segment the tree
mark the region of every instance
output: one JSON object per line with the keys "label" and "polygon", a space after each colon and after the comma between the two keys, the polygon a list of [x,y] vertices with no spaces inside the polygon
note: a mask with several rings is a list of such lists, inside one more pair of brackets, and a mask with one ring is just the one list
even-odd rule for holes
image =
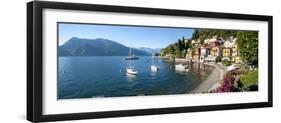
{"label": "tree", "polygon": [[239,31],[237,34],[237,40],[238,50],[239,54],[243,61],[247,64],[257,65],[258,63],[258,32],[254,31]]}
{"label": "tree", "polygon": [[182,48],[183,45],[181,39],[178,39],[178,41],[177,46],[180,51],[184,48]]}
{"label": "tree", "polygon": [[199,29],[194,29],[194,30],[191,40],[195,40],[199,38]]}

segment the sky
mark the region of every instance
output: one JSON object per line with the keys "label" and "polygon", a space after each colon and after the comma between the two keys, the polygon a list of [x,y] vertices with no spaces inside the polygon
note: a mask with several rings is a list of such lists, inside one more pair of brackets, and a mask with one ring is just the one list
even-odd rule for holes
{"label": "sky", "polygon": [[164,48],[170,44],[175,43],[178,39],[183,37],[187,38],[191,38],[193,31],[193,29],[183,28],[173,28],[155,27],[133,26],[108,25],[86,24],[77,24],[63,23],[59,23],[59,45],[61,45],[73,37],[82,38],[92,39],[101,38],[112,40],[122,44],[128,47],[133,47],[137,48],[141,47],[154,48]]}

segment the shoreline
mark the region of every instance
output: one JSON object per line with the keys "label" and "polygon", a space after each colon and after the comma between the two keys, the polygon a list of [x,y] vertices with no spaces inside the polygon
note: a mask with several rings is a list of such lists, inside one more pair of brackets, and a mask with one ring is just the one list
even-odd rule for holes
{"label": "shoreline", "polygon": [[191,94],[202,93],[207,92],[218,85],[219,83],[223,78],[223,76],[225,72],[225,68],[222,67],[224,66],[219,66],[219,64],[216,64],[204,63],[204,65],[210,65],[215,67],[215,68],[209,76],[202,82],[197,86],[190,91],[191,92],[186,92],[187,94]]}

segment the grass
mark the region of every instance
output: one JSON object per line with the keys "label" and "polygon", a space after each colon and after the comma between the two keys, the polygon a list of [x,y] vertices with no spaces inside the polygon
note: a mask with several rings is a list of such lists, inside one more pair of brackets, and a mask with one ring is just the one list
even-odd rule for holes
{"label": "grass", "polygon": [[240,76],[240,80],[243,84],[243,85],[248,87],[252,85],[257,85],[258,81],[258,70],[253,70],[255,71],[250,71],[247,73]]}

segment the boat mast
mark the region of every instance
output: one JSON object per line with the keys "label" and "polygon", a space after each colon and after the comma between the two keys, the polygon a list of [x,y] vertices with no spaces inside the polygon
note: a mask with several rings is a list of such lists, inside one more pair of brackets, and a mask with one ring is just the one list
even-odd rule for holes
{"label": "boat mast", "polygon": [[152,65],[154,65],[154,57],[152,52]]}
{"label": "boat mast", "polygon": [[[131,57],[131,46],[129,49],[129,58]],[[128,60],[130,61],[129,64],[130,69],[131,67],[131,59]]]}
{"label": "boat mast", "polygon": [[131,56],[131,46],[129,49],[129,56]]}

